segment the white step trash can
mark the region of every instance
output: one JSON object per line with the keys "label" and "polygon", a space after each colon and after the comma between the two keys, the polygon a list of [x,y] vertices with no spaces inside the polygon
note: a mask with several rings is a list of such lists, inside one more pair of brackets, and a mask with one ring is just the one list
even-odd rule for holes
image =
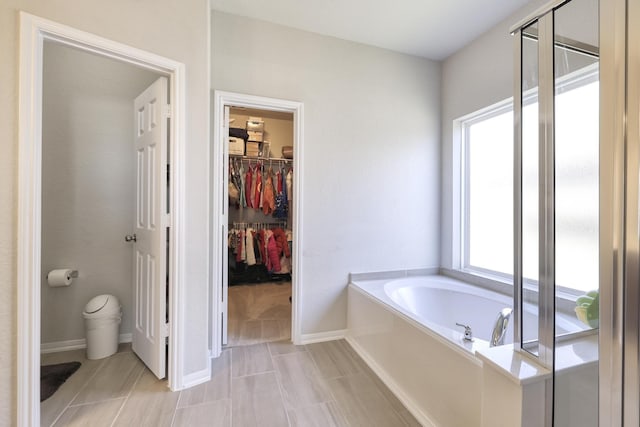
{"label": "white step trash can", "polygon": [[85,323],[87,354],[87,359],[99,359],[107,357],[117,352],[118,347],[119,329],[122,316],[121,307],[117,298],[112,295],[105,294],[94,297],[87,304],[83,312]]}

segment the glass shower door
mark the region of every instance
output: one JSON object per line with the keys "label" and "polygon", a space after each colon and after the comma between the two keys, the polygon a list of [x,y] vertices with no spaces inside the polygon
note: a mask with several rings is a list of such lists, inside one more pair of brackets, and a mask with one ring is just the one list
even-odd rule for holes
{"label": "glass shower door", "polygon": [[572,0],[553,11],[554,99],[555,247],[555,297],[554,426],[598,427],[598,335],[599,315],[599,89],[598,0]]}

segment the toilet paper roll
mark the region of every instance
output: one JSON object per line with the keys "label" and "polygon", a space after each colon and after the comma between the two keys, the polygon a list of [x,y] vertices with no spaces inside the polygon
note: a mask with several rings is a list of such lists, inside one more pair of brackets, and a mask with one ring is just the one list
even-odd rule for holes
{"label": "toilet paper roll", "polygon": [[47,280],[50,287],[58,287],[69,286],[72,282],[72,269],[57,269],[49,272],[47,276]]}

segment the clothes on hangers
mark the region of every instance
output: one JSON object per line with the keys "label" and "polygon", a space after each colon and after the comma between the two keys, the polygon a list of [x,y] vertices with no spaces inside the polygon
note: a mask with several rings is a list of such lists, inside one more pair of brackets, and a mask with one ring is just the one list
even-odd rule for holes
{"label": "clothes on hangers", "polygon": [[275,209],[275,198],[273,180],[272,173],[272,169],[268,169],[263,196],[263,208],[262,210],[265,215],[268,215],[273,213]]}
{"label": "clothes on hangers", "polygon": [[246,228],[245,239],[246,257],[246,261],[247,265],[251,266],[256,264],[256,260],[254,246],[254,230],[251,228]]}
{"label": "clothes on hangers", "polygon": [[260,162],[254,164],[249,160],[246,169],[241,159],[229,158],[229,202],[240,208],[250,208],[262,210],[265,215],[271,215],[275,218],[286,219],[289,214],[289,205],[293,183],[293,173],[292,168],[287,169],[284,165],[274,172],[273,167],[266,169],[264,163]]}

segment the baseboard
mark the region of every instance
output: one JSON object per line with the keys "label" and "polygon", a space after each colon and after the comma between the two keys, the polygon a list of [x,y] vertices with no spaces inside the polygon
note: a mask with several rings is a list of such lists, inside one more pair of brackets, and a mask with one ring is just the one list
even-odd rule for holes
{"label": "baseboard", "polygon": [[337,330],[318,333],[310,334],[302,334],[300,338],[300,344],[302,345],[335,340],[344,339],[346,335],[347,329],[343,329],[341,330]]}
{"label": "baseboard", "polygon": [[369,367],[380,379],[407,409],[422,426],[427,427],[439,427],[436,423],[431,420],[429,416],[425,414],[417,407],[413,401],[382,367],[376,363],[358,343],[347,334],[345,338],[354,350],[365,362]]}
{"label": "baseboard", "polygon": [[185,375],[181,378],[181,383],[179,387],[171,390],[174,391],[183,390],[188,388],[193,387],[211,380],[211,371],[210,366],[202,370],[192,373]]}
{"label": "baseboard", "polygon": [[[40,353],[43,354],[60,352],[73,350],[82,349],[86,348],[86,339],[81,339],[44,343],[40,344]],[[132,342],[132,334],[130,333],[119,335],[119,343],[128,343]]]}

